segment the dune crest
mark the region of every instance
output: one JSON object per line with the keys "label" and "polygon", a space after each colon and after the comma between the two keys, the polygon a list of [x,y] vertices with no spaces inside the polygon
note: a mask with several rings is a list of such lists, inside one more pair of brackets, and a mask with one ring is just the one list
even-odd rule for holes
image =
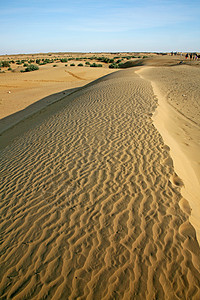
{"label": "dune crest", "polygon": [[200,89],[199,84],[200,76],[199,69],[189,66],[178,66],[171,68],[144,68],[138,71],[137,73],[151,82],[155,94],[158,98],[158,107],[154,116],[154,123],[163,137],[165,142],[170,148],[170,153],[173,159],[175,170],[183,180],[181,192],[184,197],[188,200],[191,207],[191,213],[190,220],[196,231],[199,244],[200,244],[200,220],[199,216],[200,206],[200,159],[199,155],[200,149],[200,106],[199,101]]}
{"label": "dune crest", "polygon": [[132,69],[114,73],[77,92],[64,98],[47,109],[48,114],[44,115],[43,120],[36,114],[32,120],[34,126],[7,145],[1,152],[1,243],[0,294],[2,298],[25,299],[182,299],[200,299],[200,281],[199,264],[200,252],[194,229],[189,222],[189,215],[179,207],[179,201],[187,209],[187,205],[180,193],[179,179],[174,170],[168,147],[164,143],[162,137],[153,124],[152,119],[157,103],[150,82],[142,79]]}

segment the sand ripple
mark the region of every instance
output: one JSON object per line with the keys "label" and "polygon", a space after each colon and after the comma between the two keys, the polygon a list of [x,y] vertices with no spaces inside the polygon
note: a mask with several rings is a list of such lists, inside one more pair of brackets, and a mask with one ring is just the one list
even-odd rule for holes
{"label": "sand ripple", "polygon": [[[162,138],[153,125],[151,117],[156,107],[156,101],[150,84],[140,78],[131,69],[113,74],[62,100],[62,110],[54,103],[54,112],[37,125],[37,115],[35,128],[20,136],[1,151],[1,208],[0,289],[1,299],[191,299],[200,299],[199,249],[194,230],[188,220],[188,205],[180,193],[180,183],[173,169],[173,163],[169,156],[169,148],[164,145]],[[179,201],[184,202],[185,212],[179,208]]]}

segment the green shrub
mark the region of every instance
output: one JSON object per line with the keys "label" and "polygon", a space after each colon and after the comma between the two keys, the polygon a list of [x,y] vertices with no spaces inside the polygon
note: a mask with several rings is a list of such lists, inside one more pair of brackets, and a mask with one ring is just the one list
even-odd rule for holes
{"label": "green shrub", "polygon": [[40,64],[41,59],[36,59],[36,63],[39,64]]}
{"label": "green shrub", "polygon": [[28,66],[25,70],[25,72],[29,72],[34,71],[39,69],[39,67],[35,65],[32,64]]}
{"label": "green shrub", "polygon": [[70,66],[75,66],[75,64],[73,63],[71,63]]}
{"label": "green shrub", "polygon": [[88,62],[85,62],[86,65],[90,65],[90,62],[86,61]]}
{"label": "green shrub", "polygon": [[63,58],[59,60],[63,63],[68,62],[68,59],[67,58]]}
{"label": "green shrub", "polygon": [[109,68],[114,69],[118,68],[118,65],[115,63],[112,64],[111,65],[110,63]]}
{"label": "green shrub", "polygon": [[125,64],[123,63],[119,63],[118,66],[118,68],[120,68]]}
{"label": "green shrub", "polygon": [[29,65],[26,63],[25,62],[23,66],[26,67]]}
{"label": "green shrub", "polygon": [[57,67],[56,63],[55,65],[54,63],[53,67]]}
{"label": "green shrub", "polygon": [[69,65],[65,64],[66,67]]}
{"label": "green shrub", "polygon": [[9,61],[2,61],[1,64],[2,67],[10,67]]}
{"label": "green shrub", "polygon": [[83,66],[83,64],[81,63],[79,63],[78,66]]}
{"label": "green shrub", "polygon": [[12,71],[12,68],[10,67],[9,66],[8,71]]}
{"label": "green shrub", "polygon": [[89,67],[102,67],[102,64],[98,64],[94,63],[89,65],[91,66]]}

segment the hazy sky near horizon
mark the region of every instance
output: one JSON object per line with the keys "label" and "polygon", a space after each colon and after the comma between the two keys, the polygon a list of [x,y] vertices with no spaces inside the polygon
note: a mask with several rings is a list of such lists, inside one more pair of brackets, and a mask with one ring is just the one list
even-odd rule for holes
{"label": "hazy sky near horizon", "polygon": [[88,0],[83,1],[79,0],[70,1],[66,0],[0,0],[0,54],[5,54],[24,53],[69,51],[80,52],[97,52],[106,51],[110,52],[127,51],[196,51],[200,52],[200,1],[194,0],[187,1],[183,0],[143,0],[139,1],[131,0],[98,0],[94,1]]}

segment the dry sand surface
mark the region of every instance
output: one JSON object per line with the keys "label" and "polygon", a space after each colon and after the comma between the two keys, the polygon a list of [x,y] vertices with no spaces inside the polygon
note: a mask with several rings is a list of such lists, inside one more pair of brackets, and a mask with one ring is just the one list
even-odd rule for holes
{"label": "dry sand surface", "polygon": [[169,68],[165,67],[159,68],[143,68],[138,72],[142,77],[147,79],[152,83],[155,94],[157,94],[159,101],[158,112],[154,118],[154,122],[161,133],[164,140],[170,147],[171,151],[170,153],[173,159],[176,172],[178,173],[183,181],[180,185],[183,185],[182,194],[189,202],[192,210],[190,220],[194,226],[197,232],[197,237],[200,244],[200,166],[200,84],[200,69],[192,66],[177,66]]}
{"label": "dry sand surface", "polygon": [[66,67],[60,62],[54,69],[51,65],[41,66],[39,71],[29,72],[31,73],[9,72],[0,74],[0,119],[3,119],[0,124],[0,132],[2,132],[6,129],[43,108],[44,107],[60,99],[64,96],[71,93],[80,87],[100,77],[113,72],[113,70],[106,68],[71,67]]}
{"label": "dry sand surface", "polygon": [[[163,138],[154,124],[152,118],[161,96],[165,98],[166,88],[170,93],[169,102],[179,114],[191,124],[198,126],[198,112],[195,116],[191,107],[178,103],[177,107],[174,99],[186,99],[180,96],[186,82],[178,90],[169,88],[175,82],[169,78],[176,73],[183,74],[190,80],[195,71],[189,67],[188,71],[184,68],[177,69],[153,68],[137,73],[134,68],[113,73],[78,90],[36,113],[5,132],[0,138],[3,145],[1,151],[1,223],[0,294],[2,299],[196,299],[200,299],[200,250],[196,236],[196,232],[190,221],[191,210],[188,201],[182,197],[182,180],[175,171],[170,149],[164,142]],[[194,87],[190,92],[194,96],[191,103],[197,102],[195,91],[197,82],[193,80]],[[155,87],[161,92],[155,96]]]}

